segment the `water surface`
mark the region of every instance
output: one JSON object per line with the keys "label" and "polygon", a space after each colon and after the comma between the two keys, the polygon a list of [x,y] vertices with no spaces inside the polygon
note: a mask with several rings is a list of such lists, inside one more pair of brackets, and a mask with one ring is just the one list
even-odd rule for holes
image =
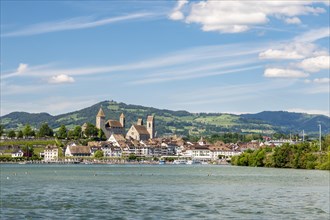
{"label": "water surface", "polygon": [[0,178],[1,182],[1,210],[0,219],[7,219],[329,219],[329,171],[282,169],[223,166],[153,165],[69,165],[2,165]]}

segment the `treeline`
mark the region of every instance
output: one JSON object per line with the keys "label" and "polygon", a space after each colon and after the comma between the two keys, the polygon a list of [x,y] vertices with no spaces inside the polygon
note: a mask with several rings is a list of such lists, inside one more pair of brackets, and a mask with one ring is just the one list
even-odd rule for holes
{"label": "treeline", "polygon": [[285,144],[279,147],[271,148],[263,148],[255,150],[248,150],[238,156],[232,157],[231,162],[234,165],[242,166],[265,167],[285,168],[308,169],[313,169],[330,170],[330,136],[328,135],[326,139],[327,142],[322,145],[322,150],[320,151],[317,143],[310,143],[306,142],[292,145],[288,144]]}
{"label": "treeline", "polygon": [[22,129],[17,131],[13,130],[9,130],[5,132],[3,127],[4,126],[0,125],[0,136],[6,134],[7,137],[11,139],[18,138],[18,139],[27,138],[46,138],[55,137],[59,139],[67,139],[76,140],[81,138],[96,139],[103,140],[106,138],[102,130],[97,128],[92,123],[87,123],[85,127],[77,126],[72,130],[67,129],[65,125],[61,125],[56,133],[47,123],[43,123],[39,129],[34,129],[28,124]]}
{"label": "treeline", "polygon": [[[213,144],[218,141],[221,141],[225,143],[230,143],[245,142],[249,142],[253,140],[262,140],[262,138],[263,138],[261,134],[245,134],[229,132],[225,132],[227,133],[215,134],[207,136],[204,136],[203,139],[209,143],[211,143]],[[198,136],[190,136],[192,135],[185,137],[185,140],[193,142],[197,142],[202,137]]]}

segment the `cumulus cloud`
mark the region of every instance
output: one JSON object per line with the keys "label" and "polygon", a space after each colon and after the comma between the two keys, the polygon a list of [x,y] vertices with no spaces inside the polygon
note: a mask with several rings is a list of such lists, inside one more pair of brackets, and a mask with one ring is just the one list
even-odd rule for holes
{"label": "cumulus cloud", "polygon": [[75,82],[74,78],[64,74],[62,74],[54,76],[49,79],[49,83],[56,84],[71,83]]}
{"label": "cumulus cloud", "polygon": [[308,74],[298,70],[287,69],[275,68],[267,68],[264,72],[264,76],[270,78],[303,78],[308,76]]}
{"label": "cumulus cloud", "polygon": [[17,69],[17,73],[22,73],[26,72],[28,68],[28,64],[20,63]]}
{"label": "cumulus cloud", "polygon": [[[269,22],[271,16],[272,17],[282,20],[290,24],[297,24],[301,23],[300,19],[296,16],[312,14],[315,15],[325,12],[325,9],[321,7],[314,7],[313,3],[318,2],[310,0],[302,1],[261,1],[255,4],[255,2],[245,1],[216,1],[208,0],[206,1],[194,2],[190,4],[190,10],[185,18],[185,22],[190,23],[196,23],[201,25],[203,31],[216,31],[224,33],[237,33],[247,31],[254,25],[261,25]],[[171,19],[176,20],[181,20],[185,17],[181,9],[187,2],[183,3],[179,2],[170,16]]]}
{"label": "cumulus cloud", "polygon": [[188,0],[179,0],[176,6],[169,16],[170,19],[175,20],[180,20],[184,19],[184,15],[181,11],[184,6],[188,3]]}
{"label": "cumulus cloud", "polygon": [[307,71],[312,72],[317,72],[323,69],[330,69],[330,56],[318,56],[316,57],[308,58],[304,60],[300,63],[297,65],[301,68]]}
{"label": "cumulus cloud", "polygon": [[301,22],[301,20],[297,17],[294,17],[290,18],[286,18],[285,21],[287,24],[300,24]]}
{"label": "cumulus cloud", "polygon": [[259,56],[260,59],[303,59],[307,57],[325,55],[329,54],[326,50],[322,50],[318,48],[315,44],[311,43],[294,42],[280,47],[281,48],[275,49],[269,49],[265,51],[260,53]]}

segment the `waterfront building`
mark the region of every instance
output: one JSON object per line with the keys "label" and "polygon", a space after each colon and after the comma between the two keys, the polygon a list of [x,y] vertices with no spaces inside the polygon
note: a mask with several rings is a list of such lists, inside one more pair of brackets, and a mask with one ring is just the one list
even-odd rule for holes
{"label": "waterfront building", "polygon": [[57,146],[55,145],[47,145],[44,150],[44,161],[46,162],[57,161],[58,159],[59,154],[59,150]]}
{"label": "waterfront building", "polygon": [[74,157],[74,156],[78,157],[91,156],[91,150],[89,146],[74,146],[70,145],[72,146],[67,146],[66,150],[65,151],[65,156],[68,157]]}
{"label": "waterfront building", "polygon": [[18,149],[20,150],[17,150],[13,152],[12,152],[11,156],[14,158],[21,157],[23,157],[24,154],[22,150]]}

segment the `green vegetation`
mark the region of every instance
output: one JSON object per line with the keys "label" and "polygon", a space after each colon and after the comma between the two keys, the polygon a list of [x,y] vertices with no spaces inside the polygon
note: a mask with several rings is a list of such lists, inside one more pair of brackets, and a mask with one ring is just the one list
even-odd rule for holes
{"label": "green vegetation", "polygon": [[284,168],[311,169],[317,169],[330,170],[330,135],[328,135],[327,140],[323,145],[322,150],[323,151],[319,151],[319,146],[315,143],[310,143],[306,142],[293,145],[285,144],[279,147],[271,148],[263,148],[256,150],[248,150],[238,156],[232,157],[232,165],[245,166],[269,167]]}
{"label": "green vegetation", "polygon": [[55,138],[54,140],[47,140],[29,139],[23,139],[21,140],[13,140],[2,142],[0,142],[0,146],[21,146],[25,145],[36,146],[45,146],[50,144],[51,145],[56,144]]}
{"label": "green vegetation", "polygon": [[28,137],[33,136],[35,136],[35,132],[34,132],[29,124],[28,124],[24,127],[23,132],[24,136]]}
{"label": "green vegetation", "polygon": [[57,137],[61,139],[63,139],[67,138],[68,134],[67,135],[67,130],[65,126],[66,125],[61,125],[61,127],[59,129],[57,133]]}
{"label": "green vegetation", "polygon": [[49,127],[47,123],[43,123],[45,124],[42,124],[40,128],[38,133],[38,137],[53,137],[53,133],[54,134],[52,129]]}
{"label": "green vegetation", "polygon": [[94,153],[94,157],[97,158],[101,158],[105,155],[104,154],[102,150],[98,150]]}
{"label": "green vegetation", "polygon": [[[85,123],[95,123],[95,117],[100,107],[102,106],[107,119],[119,119],[120,114],[124,113],[126,117],[126,130],[140,118],[145,119],[147,115],[155,115],[155,122],[158,135],[171,134],[183,135],[185,136],[192,135],[203,136],[217,133],[218,134],[227,132],[269,134],[276,132],[285,133],[299,133],[304,129],[306,133],[317,135],[318,129],[318,124],[322,124],[322,130],[325,134],[330,132],[329,117],[321,115],[311,115],[299,113],[279,112],[263,112],[256,114],[247,114],[239,115],[215,113],[202,113],[196,114],[185,111],[175,111],[165,110],[135,105],[129,105],[112,101],[104,101],[84,109],[69,113],[56,116],[52,116],[46,113],[32,114],[21,112],[14,112],[0,118],[3,125],[6,130],[13,129],[17,131],[27,124],[31,124],[31,128],[37,128],[46,122],[49,126],[55,130],[59,129],[62,124],[71,129],[76,126],[80,126]],[[77,138],[77,133],[74,134],[68,130],[69,136]]]}
{"label": "green vegetation", "polygon": [[16,134],[14,130],[10,130],[7,135],[9,138],[15,138],[16,136]]}

